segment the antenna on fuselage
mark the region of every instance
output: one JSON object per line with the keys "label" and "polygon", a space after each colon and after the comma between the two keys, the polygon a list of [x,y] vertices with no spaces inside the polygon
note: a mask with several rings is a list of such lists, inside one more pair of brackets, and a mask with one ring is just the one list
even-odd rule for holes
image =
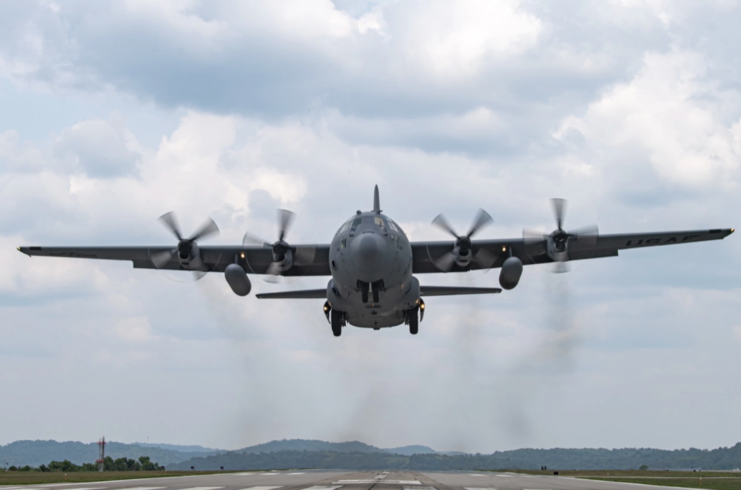
{"label": "antenna on fuselage", "polygon": [[380,203],[379,190],[377,185],[375,186],[374,195],[374,206],[373,211],[377,214],[381,214]]}

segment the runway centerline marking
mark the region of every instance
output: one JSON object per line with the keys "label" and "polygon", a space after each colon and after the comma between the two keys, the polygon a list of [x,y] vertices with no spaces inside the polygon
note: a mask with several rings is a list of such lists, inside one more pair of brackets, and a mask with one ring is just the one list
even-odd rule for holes
{"label": "runway centerline marking", "polygon": [[159,490],[167,487],[128,487],[130,488],[125,488],[125,490]]}
{"label": "runway centerline marking", "polygon": [[[332,483],[335,484],[343,485],[364,484],[375,484],[375,483],[387,485],[418,485],[422,484],[418,481],[408,480],[389,480],[367,479],[362,480],[339,480]],[[425,488],[423,487],[414,487],[417,488]]]}
{"label": "runway centerline marking", "polygon": [[[100,490],[105,488],[107,487],[77,487],[73,488],[66,488],[63,490]],[[3,489],[6,487],[2,487]]]}
{"label": "runway centerline marking", "polygon": [[316,486],[308,487],[302,490],[337,490],[335,489],[341,488],[342,485],[336,485],[334,486]]}
{"label": "runway centerline marking", "polygon": [[242,490],[275,490],[283,487],[281,486],[254,486]]}
{"label": "runway centerline marking", "polygon": [[418,486],[416,487],[404,487],[403,486],[404,490],[436,490],[434,487],[430,486]]}
{"label": "runway centerline marking", "polygon": [[190,488],[180,489],[183,490],[218,490],[224,488],[223,486],[217,486],[213,487],[188,487]]}

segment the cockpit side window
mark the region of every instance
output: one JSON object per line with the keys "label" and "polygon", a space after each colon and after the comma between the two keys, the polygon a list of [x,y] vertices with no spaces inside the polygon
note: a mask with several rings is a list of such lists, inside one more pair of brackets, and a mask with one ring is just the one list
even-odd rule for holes
{"label": "cockpit side window", "polygon": [[396,226],[394,222],[393,221],[389,219],[388,222],[388,224],[391,230],[395,231],[393,232],[397,232],[399,231]]}

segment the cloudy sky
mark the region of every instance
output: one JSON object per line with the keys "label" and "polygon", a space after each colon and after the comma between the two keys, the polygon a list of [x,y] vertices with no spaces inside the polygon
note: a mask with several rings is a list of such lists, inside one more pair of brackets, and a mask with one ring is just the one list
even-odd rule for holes
{"label": "cloudy sky", "polygon": [[[380,186],[382,207],[415,239],[445,239],[429,222],[444,211],[462,232],[480,206],[496,219],[481,237],[519,237],[523,227],[553,228],[548,198],[569,199],[568,226],[598,223],[603,233],[739,226],[741,168],[741,5],[734,1],[683,2],[627,0],[606,2],[486,0],[436,1],[297,0],[250,2],[180,0],[103,2],[38,0],[0,4],[0,445],[19,439],[150,441],[237,448],[279,438],[358,439],[381,447],[424,443],[440,450],[490,451],[521,447],[717,447],[741,441],[741,355],[741,248],[735,236],[718,242],[627,252],[616,258],[575,263],[570,274],[554,275],[545,267],[528,267],[517,289],[492,298],[431,299],[416,338],[404,328],[377,331],[349,328],[335,340],[318,301],[268,302],[234,296],[220,274],[192,284],[176,273],[133,270],[130,264],[25,257],[16,245],[171,244],[172,238],[155,219],[166,211],[176,210],[186,233],[211,215],[223,231],[211,244],[239,243],[245,231],[273,239],[276,207],[292,209],[299,215],[289,237],[292,242],[328,242],[339,225],[357,209],[371,209],[373,184]],[[422,284],[497,285],[497,273],[421,277]],[[327,278],[307,278],[278,287],[253,278],[254,292],[325,286]]]}

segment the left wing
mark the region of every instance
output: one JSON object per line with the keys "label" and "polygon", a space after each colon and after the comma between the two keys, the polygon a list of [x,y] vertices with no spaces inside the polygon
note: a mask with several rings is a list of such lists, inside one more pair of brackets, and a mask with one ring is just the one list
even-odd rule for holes
{"label": "left wing", "polygon": [[[50,247],[30,246],[17,249],[28,256],[40,256],[107,260],[128,261],[132,262],[134,268],[150,269],[189,270],[181,265],[176,254],[167,262],[156,267],[152,261],[153,256],[172,250],[174,246],[130,247]],[[266,274],[272,260],[272,250],[268,247],[248,247],[240,245],[238,246],[199,246],[204,268],[210,272],[224,272],[226,266],[236,261],[244,264],[246,272],[253,274]],[[303,265],[295,265],[282,274],[286,276],[323,276],[330,275],[329,262],[329,245],[301,245],[302,248],[315,248],[313,260]]]}
{"label": "left wing", "polygon": [[[588,241],[570,240],[568,251],[569,260],[576,260],[618,256],[619,250],[688,243],[723,239],[735,231],[734,228],[724,229],[697,230],[685,231],[598,235],[595,240]],[[474,257],[481,251],[494,259],[489,267],[483,267],[474,259],[465,269],[454,263],[448,272],[464,272],[477,269],[501,267],[504,261],[511,256],[518,257],[524,265],[547,263],[553,262],[542,245],[527,245],[521,237],[514,239],[482,240],[473,240],[471,251]],[[413,274],[443,272],[434,262],[454,249],[454,241],[437,242],[415,242],[411,243],[413,258]]]}

